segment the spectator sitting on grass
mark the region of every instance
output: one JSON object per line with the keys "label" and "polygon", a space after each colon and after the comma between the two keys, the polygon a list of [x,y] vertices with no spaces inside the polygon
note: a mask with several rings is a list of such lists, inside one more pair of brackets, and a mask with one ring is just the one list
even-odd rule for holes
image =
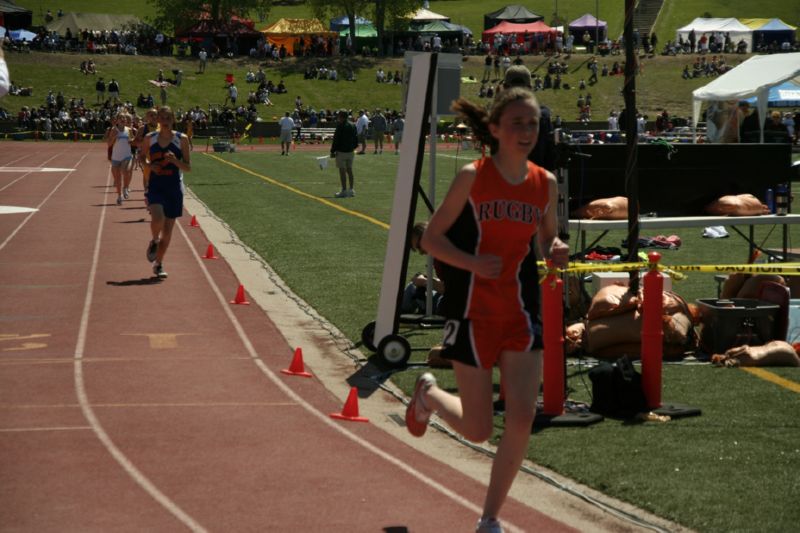
{"label": "spectator sitting on grass", "polygon": [[[416,273],[405,288],[400,308],[401,313],[425,314],[427,306],[427,294],[428,280],[426,275],[422,273]],[[444,283],[438,278],[438,271],[441,267],[441,263],[434,259],[433,266],[436,274],[432,279],[432,315],[442,315],[444,291]],[[422,236],[427,226],[426,222],[414,224],[409,241],[410,250],[426,256],[426,252],[420,245]]]}

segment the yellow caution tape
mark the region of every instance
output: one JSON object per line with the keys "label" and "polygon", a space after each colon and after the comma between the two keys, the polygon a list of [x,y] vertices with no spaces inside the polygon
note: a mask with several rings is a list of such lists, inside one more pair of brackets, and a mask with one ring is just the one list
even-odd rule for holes
{"label": "yellow caution tape", "polygon": [[[659,263],[655,265],[656,269],[676,279],[685,279],[683,272],[710,273],[716,274],[729,273],[756,274],[776,274],[788,276],[800,275],[800,263],[741,264],[707,265],[663,265]],[[573,273],[604,272],[627,272],[653,268],[650,263],[619,263],[609,264],[587,263],[577,263],[573,262],[563,269],[558,272]],[[544,262],[539,262],[539,271],[545,275],[549,272]]]}

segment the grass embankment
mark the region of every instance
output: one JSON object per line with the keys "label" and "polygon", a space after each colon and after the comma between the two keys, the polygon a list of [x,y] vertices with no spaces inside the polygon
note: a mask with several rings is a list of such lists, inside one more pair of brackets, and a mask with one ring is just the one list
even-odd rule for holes
{"label": "grass embankment", "polygon": [[[257,105],[259,116],[265,120],[275,120],[285,111],[293,109],[295,97],[300,96],[304,103],[317,109],[401,108],[401,87],[393,84],[378,84],[374,74],[379,67],[387,71],[403,70],[402,59],[358,58],[351,59],[338,58],[290,59],[281,64],[270,63],[263,67],[269,79],[285,81],[289,93],[271,95],[274,106]],[[225,75],[234,73],[241,100],[246,101],[247,93],[256,86],[244,82],[247,69],[257,70],[262,63],[248,59],[221,60],[209,64],[205,74],[196,74],[197,64],[194,60],[146,56],[97,55],[91,57],[96,62],[98,73],[107,82],[113,77],[121,84],[121,98],[134,102],[139,94],[151,93],[158,102],[158,89],[148,81],[155,79],[160,68],[169,79],[174,68],[184,70],[183,85],[168,89],[168,103],[175,109],[187,109],[197,104],[206,109],[209,104],[222,105],[226,96]],[[44,103],[48,91],[62,91],[66,98],[83,97],[92,105],[96,104],[95,76],[81,74],[79,64],[91,56],[82,54],[51,54],[34,52],[30,54],[7,53],[12,80],[19,86],[33,86],[33,97],[8,96],[1,104],[14,114],[23,106],[38,106]],[[643,72],[636,80],[638,108],[652,119],[665,108],[674,116],[687,117],[691,112],[691,91],[709,82],[708,77],[684,81],[680,75],[683,65],[692,59],[687,57],[656,57],[642,60]],[[621,93],[623,80],[621,76],[599,77],[599,82],[583,91],[578,90],[579,80],[589,78],[586,54],[576,54],[568,60],[569,70],[563,78],[573,89],[539,91],[536,96],[556,114],[569,121],[578,119],[576,103],[579,94],[592,93],[594,120],[605,120],[611,109],[620,110],[624,104]],[[341,77],[350,66],[357,74],[356,82],[305,80],[303,75],[306,65],[335,64]],[[483,59],[470,56],[463,64],[462,77],[480,80],[483,72]],[[533,72],[544,76],[548,60],[540,56],[527,56],[523,61]],[[466,82],[461,85],[461,95],[476,100],[480,84]],[[727,56],[729,63],[738,64],[745,56]],[[611,56],[600,61],[609,65],[623,56]]]}

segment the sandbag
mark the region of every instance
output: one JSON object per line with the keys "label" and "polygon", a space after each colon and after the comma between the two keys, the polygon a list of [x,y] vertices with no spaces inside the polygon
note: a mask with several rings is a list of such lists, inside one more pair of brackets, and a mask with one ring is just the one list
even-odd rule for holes
{"label": "sandbag", "polygon": [[682,313],[690,315],[688,304],[683,297],[672,291],[663,291],[662,312],[665,314],[672,315],[676,313]]}
{"label": "sandbag", "polygon": [[751,194],[741,194],[737,195],[729,195],[723,196],[707,205],[705,209],[707,214],[718,216],[752,216],[769,214],[769,209],[766,205],[762,204],[760,200]]}
{"label": "sandbag", "polygon": [[[639,311],[622,314],[614,315],[588,321],[585,336],[586,352],[596,357],[603,349],[619,345],[636,344],[641,343],[641,316]],[[691,348],[694,338],[692,320],[690,316],[684,313],[676,313],[672,315],[662,315],[663,346],[672,345],[680,347],[682,353]]]}
{"label": "sandbag", "polygon": [[726,299],[737,298],[740,290],[749,276],[748,274],[735,273],[728,276],[723,283],[720,292],[720,299]]}
{"label": "sandbag", "polygon": [[623,220],[628,218],[628,202],[626,197],[620,196],[594,200],[580,207],[572,213],[573,218],[586,219],[609,220]]}
{"label": "sandbag", "polygon": [[729,275],[724,282],[720,294],[720,299],[742,298],[743,299],[757,299],[759,294],[761,285],[765,282],[774,282],[786,287],[787,283],[783,276],[778,275],[762,274],[754,275],[737,273]]}
{"label": "sandbag", "polygon": [[587,312],[587,318],[590,320],[622,313],[626,313],[635,310],[639,305],[640,301],[638,296],[629,292],[627,286],[614,284],[601,288],[594,296]]}
{"label": "sandbag", "polygon": [[606,316],[588,321],[586,337],[586,352],[592,354],[607,347],[622,344],[639,343],[641,338],[641,314],[635,310],[626,313]]}
{"label": "sandbag", "polygon": [[793,347],[785,341],[775,340],[761,346],[754,346],[744,345],[728,349],[725,353],[712,356],[713,363],[730,367],[745,366],[749,367],[764,366],[800,367],[800,358]]}
{"label": "sandbag", "polygon": [[[593,298],[587,314],[589,320],[627,312],[639,308],[643,300],[643,291],[636,296],[629,292],[627,286],[621,285],[609,285],[599,290]],[[673,291],[663,291],[662,312],[669,315],[680,312],[689,314],[688,305],[682,297]]]}
{"label": "sandbag", "polygon": [[692,325],[692,321],[690,317],[683,313],[676,313],[669,316],[664,315],[663,338],[664,344],[676,344],[685,345]]}
{"label": "sandbag", "polygon": [[744,282],[737,295],[736,298],[751,299],[757,299],[760,291],[761,285],[766,282],[774,282],[784,286],[786,285],[783,277],[779,275],[766,275],[760,274],[752,276]]}

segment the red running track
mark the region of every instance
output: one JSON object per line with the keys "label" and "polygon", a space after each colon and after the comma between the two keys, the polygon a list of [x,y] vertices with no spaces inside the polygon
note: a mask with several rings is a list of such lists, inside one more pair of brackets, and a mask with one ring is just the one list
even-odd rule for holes
{"label": "red running track", "polygon": [[[154,281],[144,253],[150,234],[138,173],[131,200],[117,208],[104,147],[98,144],[4,143],[0,145],[0,206],[20,206],[39,210],[0,214],[0,530],[32,532],[55,531],[473,531],[486,487],[442,462],[420,452],[375,425],[335,421],[327,416],[344,404],[317,380],[282,375],[294,350],[259,306],[230,305],[238,281],[226,261],[203,261],[208,241],[202,230],[188,228],[189,216],[181,219],[164,265],[170,276],[165,282]],[[513,499],[503,511],[507,524],[529,531],[568,531],[571,527]]]}

